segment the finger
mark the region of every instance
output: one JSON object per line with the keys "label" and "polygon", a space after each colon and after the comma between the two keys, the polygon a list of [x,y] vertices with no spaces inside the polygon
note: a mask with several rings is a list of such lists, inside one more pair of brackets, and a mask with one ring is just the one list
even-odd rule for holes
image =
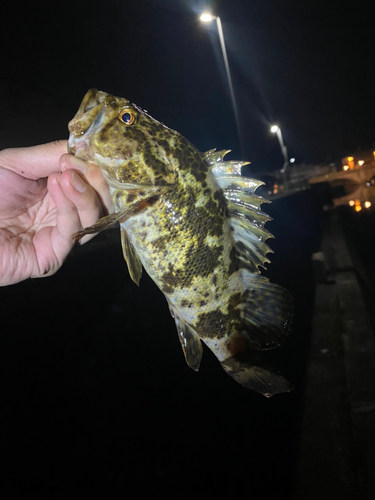
{"label": "finger", "polygon": [[81,228],[81,222],[76,208],[73,202],[65,194],[60,184],[60,180],[61,174],[55,172],[49,176],[47,186],[52,199],[56,207],[56,224],[52,230],[51,237],[53,249],[61,265],[61,264],[73,247],[73,243],[71,238],[72,234]]}
{"label": "finger", "polygon": [[80,173],[90,186],[95,190],[100,201],[104,209],[103,212],[106,215],[114,212],[112,200],[108,185],[103,176],[101,169],[95,164],[86,162],[70,154],[63,154],[60,159],[60,170],[63,172],[67,170],[72,169]]}
{"label": "finger", "polygon": [[37,179],[49,176],[51,173],[59,170],[59,159],[63,154],[67,152],[67,140],[61,140],[36,146],[24,148],[12,148],[6,149],[0,152],[0,165],[9,169],[29,179]]}
{"label": "finger", "polygon": [[34,237],[33,242],[37,258],[39,271],[34,277],[43,276],[48,276],[55,273],[59,269],[72,248],[73,244],[71,236],[75,229],[80,227],[80,222],[78,214],[72,202],[64,194],[59,184],[58,179],[59,174],[56,172],[49,177],[47,185],[49,193],[55,205],[56,224],[53,226],[47,224],[45,227],[39,228]]}
{"label": "finger", "polygon": [[[78,215],[81,227],[79,229],[93,225],[103,214],[102,206],[95,191],[76,171],[70,169],[60,174],[59,183],[62,191],[66,197],[73,205]],[[94,236],[90,236],[82,240],[83,244]]]}
{"label": "finger", "polygon": [[[55,172],[49,176],[47,184],[48,191],[54,205],[51,203],[49,212],[45,224],[41,224],[33,239],[33,243],[38,264],[38,272],[32,277],[44,277],[54,274],[61,266],[74,245],[72,238],[72,234],[81,228],[81,224],[77,210],[73,203],[67,198],[62,189],[59,182],[59,173]],[[48,216],[53,216],[53,222],[56,218],[56,225],[50,225],[52,220],[48,220]]]}

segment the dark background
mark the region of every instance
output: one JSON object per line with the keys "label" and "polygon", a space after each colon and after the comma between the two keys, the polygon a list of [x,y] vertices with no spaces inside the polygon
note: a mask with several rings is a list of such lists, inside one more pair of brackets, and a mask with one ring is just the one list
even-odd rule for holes
{"label": "dark background", "polygon": [[[369,2],[339,3],[332,0],[299,1],[295,0],[233,0],[229,1],[173,0],[108,1],[74,2],[69,1],[47,7],[29,2],[9,3],[2,12],[0,79],[6,90],[2,92],[6,112],[1,119],[6,132],[1,145],[6,148],[18,136],[20,145],[28,141],[22,131],[44,127],[43,136],[34,138],[42,141],[67,136],[64,109],[67,120],[71,117],[88,88],[94,87],[128,98],[149,111],[151,115],[183,133],[202,150],[214,147],[231,149],[237,158],[241,153],[228,92],[225,72],[215,23],[208,25],[200,23],[197,17],[208,3],[221,17],[238,108],[243,149],[242,156],[252,162],[255,171],[279,168],[282,158],[276,137],[269,133],[269,125],[276,121],[280,126],[291,156],[295,156],[298,162],[320,162],[343,157],[359,147],[372,147],[374,132],[374,48],[373,21]],[[62,115],[54,117],[45,110],[52,105],[60,109]],[[28,95],[29,90],[42,93],[47,101],[38,102],[37,94]],[[23,107],[8,110],[9,101],[21,102]]]}
{"label": "dark background", "polygon": [[[297,388],[293,393],[268,400],[239,386],[225,374],[213,355],[206,349],[199,374],[187,368],[165,299],[146,275],[137,289],[127,274],[117,231],[113,229],[73,252],[55,277],[29,281],[0,290],[0,361],[1,375],[0,450],[3,460],[0,498],[70,499],[73,494],[106,498],[253,498],[292,499],[298,477],[298,448],[314,291],[311,255],[319,246],[320,228],[325,216],[311,191],[267,206],[267,211],[275,220],[267,227],[277,238],[270,244],[275,251],[266,275],[289,289],[295,300],[295,321],[290,339],[275,355],[276,364]],[[374,81],[372,12],[365,1],[348,5],[331,1],[244,1],[210,2],[221,18],[239,111],[242,146],[237,136],[216,29],[197,22],[203,2],[149,0],[109,2],[90,1],[58,4],[8,3],[2,11],[0,88],[2,99],[0,147],[25,146],[67,137],[67,125],[88,88],[94,87],[131,99],[159,120],[180,131],[200,149],[231,148],[233,157],[252,161],[247,173],[279,169],[283,162],[277,138],[268,132],[271,122],[279,123],[290,154],[300,162],[330,162],[374,143]]]}

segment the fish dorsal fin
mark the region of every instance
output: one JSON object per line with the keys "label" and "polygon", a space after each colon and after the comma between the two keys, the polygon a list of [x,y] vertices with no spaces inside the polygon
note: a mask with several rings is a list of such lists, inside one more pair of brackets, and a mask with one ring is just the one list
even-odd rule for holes
{"label": "fish dorsal fin", "polygon": [[218,186],[222,191],[225,197],[232,230],[235,263],[238,270],[237,278],[240,282],[242,290],[241,311],[243,327],[242,333],[250,347],[256,349],[271,349],[278,346],[289,332],[292,314],[292,299],[288,292],[280,286],[270,283],[266,277],[260,275],[260,268],[270,261],[266,256],[273,251],[266,245],[266,240],[274,236],[264,228],[266,222],[272,219],[261,210],[261,205],[269,201],[255,194],[256,189],[265,183],[258,180],[241,176],[241,167],[246,163],[231,161],[226,162],[222,160],[225,151],[210,153],[205,161],[212,165],[211,172]]}
{"label": "fish dorsal fin", "polygon": [[186,361],[189,367],[198,372],[203,352],[202,344],[200,339],[198,335],[193,328],[190,327],[181,317],[173,306],[169,305],[171,314],[175,321],[179,339],[185,356]]}
{"label": "fish dorsal fin", "polygon": [[139,286],[139,284],[142,274],[142,265],[137,253],[134,247],[130,241],[125,228],[121,225],[121,241],[123,253],[125,260],[126,261],[131,279]]}
{"label": "fish dorsal fin", "polygon": [[265,242],[268,238],[273,238],[272,234],[266,230],[264,226],[266,222],[272,220],[268,215],[261,210],[261,205],[269,201],[255,194],[256,189],[265,183],[259,180],[241,176],[241,167],[249,162],[227,161],[222,160],[227,151],[212,152],[206,156],[206,162],[212,166],[211,172],[216,182],[226,198],[227,206],[233,232],[234,245],[236,250],[236,256],[240,267],[244,267],[254,274],[260,274],[259,268],[270,262],[266,255],[273,252]]}
{"label": "fish dorsal fin", "polygon": [[210,157],[216,150],[216,148],[209,150],[203,153],[201,153],[204,160]]}
{"label": "fish dorsal fin", "polygon": [[241,167],[249,164],[252,162],[230,161],[223,161],[223,158],[232,150],[224,150],[216,151],[216,149],[213,149],[203,153],[203,158],[208,165],[212,167],[215,172],[219,172],[223,175],[233,173],[241,176]]}
{"label": "fish dorsal fin", "polygon": [[222,161],[225,155],[229,153],[232,150],[224,150],[216,151],[216,148],[203,153],[203,158],[206,162],[209,165],[213,165],[217,163]]}

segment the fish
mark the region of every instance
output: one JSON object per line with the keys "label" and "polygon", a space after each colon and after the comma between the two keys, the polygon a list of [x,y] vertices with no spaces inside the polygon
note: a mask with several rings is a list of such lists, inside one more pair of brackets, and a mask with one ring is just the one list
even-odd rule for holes
{"label": "fish", "polygon": [[138,285],[144,268],[164,295],[175,323],[186,362],[193,370],[198,371],[203,353],[202,341],[214,354],[225,371],[242,386],[268,397],[293,390],[292,384],[268,366],[261,354],[282,344],[291,328],[293,304],[289,292],[260,273],[269,261],[267,254],[272,252],[266,242],[272,235],[264,226],[271,219],[260,207],[268,201],[254,193],[263,182],[240,175],[242,166],[250,162],[223,160],[229,150],[218,151],[214,149],[202,153],[181,134],[153,118],[145,110],[128,100],[92,88],[85,95],[74,118],[69,123],[68,152],[99,166],[108,185],[115,209],[114,213],[106,216],[93,225],[72,235],[75,242],[85,235],[97,233],[118,222],[120,226],[122,249],[131,279]]}

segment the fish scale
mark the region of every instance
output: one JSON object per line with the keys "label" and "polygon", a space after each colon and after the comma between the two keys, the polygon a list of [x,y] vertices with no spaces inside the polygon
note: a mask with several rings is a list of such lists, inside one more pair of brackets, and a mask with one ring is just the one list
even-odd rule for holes
{"label": "fish scale", "polygon": [[224,161],[227,150],[201,153],[182,135],[157,121],[140,108],[125,99],[92,89],[85,96],[76,115],[69,124],[69,152],[85,160],[95,162],[102,170],[114,202],[115,212],[76,234],[74,238],[78,240],[86,234],[99,232],[115,222],[120,222],[122,248],[131,278],[139,285],[143,267],[165,296],[176,325],[179,339],[188,365],[198,371],[203,351],[201,340],[211,349],[227,373],[243,386],[268,396],[292,390],[291,384],[279,374],[269,370],[262,358],[262,351],[274,348],[281,344],[290,329],[292,314],[292,299],[286,290],[260,274],[260,270],[269,260],[266,255],[271,252],[265,240],[273,236],[263,227],[270,217],[262,211],[261,205],[267,201],[254,193],[263,182],[241,176],[241,168],[248,162]]}

